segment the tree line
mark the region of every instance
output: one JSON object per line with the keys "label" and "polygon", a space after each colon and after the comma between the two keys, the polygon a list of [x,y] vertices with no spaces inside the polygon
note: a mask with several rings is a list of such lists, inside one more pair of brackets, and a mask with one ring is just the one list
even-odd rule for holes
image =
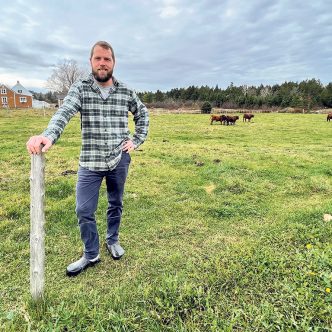
{"label": "tree line", "polygon": [[[244,85],[236,86],[232,83],[225,89],[218,88],[218,85],[214,87],[204,86],[199,87],[193,85],[186,88],[174,88],[169,91],[163,92],[160,90],[154,91],[138,92],[138,96],[148,107],[177,108],[185,107],[200,108],[204,102],[209,102],[213,107],[232,108],[259,109],[292,107],[303,110],[308,110],[318,108],[332,108],[332,81],[324,86],[319,79],[312,78],[299,82],[285,82],[281,84],[252,86]],[[72,83],[86,75],[87,71],[80,67],[75,60],[67,60],[65,59],[57,64],[53,70],[52,74],[47,81],[47,87],[50,91],[44,94],[31,91],[36,99],[45,101],[51,103],[57,103],[57,93],[66,94]]]}
{"label": "tree line", "polygon": [[158,90],[155,92],[139,92],[138,95],[147,106],[154,107],[176,108],[185,106],[196,107],[201,105],[207,100],[213,107],[232,108],[261,109],[270,108],[283,108],[290,107],[308,110],[317,108],[332,107],[332,82],[325,86],[317,79],[309,79],[299,82],[285,82],[281,84],[270,85],[248,86],[246,85],[236,86],[232,83],[225,89],[219,88],[217,84],[214,88],[206,86],[196,87],[198,86],[190,86],[187,88],[174,88],[169,91],[165,92]]}
{"label": "tree line", "polygon": [[[226,89],[222,89],[217,86],[213,88],[206,86],[190,86],[187,88],[174,88],[169,91],[165,92],[158,90],[155,92],[137,92],[140,98],[148,107],[174,108],[185,107],[199,107],[207,100],[213,107],[230,108],[263,109],[268,108],[283,108],[290,107],[308,110],[318,108],[332,108],[332,82],[324,86],[318,79],[309,79],[299,83],[295,82],[284,82],[283,84],[252,86],[243,85],[239,86],[235,86],[232,82]],[[57,103],[57,98],[58,92],[53,91],[49,91],[45,93],[30,91],[35,99],[45,101],[51,103]]]}
{"label": "tree line", "polygon": [[29,90],[32,94],[34,99],[37,100],[44,101],[52,104],[56,104],[58,101],[58,93],[56,92],[49,91],[45,93],[38,92],[32,91],[34,90]]}

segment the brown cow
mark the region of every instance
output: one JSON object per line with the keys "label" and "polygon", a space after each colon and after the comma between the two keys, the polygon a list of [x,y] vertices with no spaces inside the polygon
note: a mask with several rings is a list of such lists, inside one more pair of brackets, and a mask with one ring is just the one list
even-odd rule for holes
{"label": "brown cow", "polygon": [[226,119],[225,120],[226,116],[224,115],[211,115],[211,124],[210,122],[211,126],[213,122],[216,121],[216,122],[220,121],[220,124],[224,124],[223,123]]}
{"label": "brown cow", "polygon": [[330,122],[331,119],[332,121],[332,113],[328,113],[327,117],[327,121]]}
{"label": "brown cow", "polygon": [[244,114],[243,115],[243,122],[246,122],[248,120],[249,123],[251,120],[254,116],[254,114],[246,113]]}
{"label": "brown cow", "polygon": [[239,118],[239,116],[226,116],[227,120],[226,118],[227,125],[235,125],[235,123]]}

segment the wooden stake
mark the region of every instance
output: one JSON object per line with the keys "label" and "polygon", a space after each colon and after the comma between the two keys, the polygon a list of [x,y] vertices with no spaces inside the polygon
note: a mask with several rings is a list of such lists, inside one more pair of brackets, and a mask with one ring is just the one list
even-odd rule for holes
{"label": "wooden stake", "polygon": [[44,227],[45,220],[44,209],[45,186],[44,184],[45,158],[43,153],[38,155],[34,153],[31,157],[30,193],[31,197],[30,214],[31,223],[30,226],[30,288],[31,294],[34,300],[37,300],[43,297],[44,285],[44,265],[45,257],[44,234],[45,236]]}

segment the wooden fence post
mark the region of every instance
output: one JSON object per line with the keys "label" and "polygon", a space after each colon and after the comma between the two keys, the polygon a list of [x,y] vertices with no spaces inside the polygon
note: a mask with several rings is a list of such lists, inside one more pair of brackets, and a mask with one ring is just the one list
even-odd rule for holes
{"label": "wooden fence post", "polygon": [[30,193],[31,197],[30,212],[30,284],[30,291],[34,300],[37,300],[43,297],[44,285],[44,264],[45,258],[44,235],[45,235],[44,228],[45,219],[44,208],[45,184],[44,186],[45,160],[44,153],[38,154],[33,154],[31,157]]}

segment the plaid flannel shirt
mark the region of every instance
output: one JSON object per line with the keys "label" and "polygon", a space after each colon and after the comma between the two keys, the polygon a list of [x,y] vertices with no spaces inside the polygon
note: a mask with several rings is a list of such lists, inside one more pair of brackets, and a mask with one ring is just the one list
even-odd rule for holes
{"label": "plaid flannel shirt", "polygon": [[[50,139],[53,145],[58,140],[65,127],[71,118],[80,111],[81,119],[82,145],[79,164],[83,167],[92,170],[102,171],[114,169],[120,161],[122,152],[122,145],[124,141],[131,139],[136,148],[145,141],[148,132],[149,120],[148,112],[144,104],[140,101],[135,92],[124,85],[113,77],[114,89],[105,101],[102,97],[98,86],[91,73],[86,79],[80,80],[73,84],[64,100],[63,104],[51,119],[46,129],[42,135]],[[133,136],[131,136],[128,127],[128,110],[134,115],[135,129]]]}

